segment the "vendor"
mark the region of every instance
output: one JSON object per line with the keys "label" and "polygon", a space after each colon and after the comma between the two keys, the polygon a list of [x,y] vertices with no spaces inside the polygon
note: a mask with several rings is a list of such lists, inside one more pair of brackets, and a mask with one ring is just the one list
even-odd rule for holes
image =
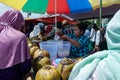
{"label": "vendor", "polygon": [[60,35],[62,34],[58,33],[58,36],[59,34],[61,39],[69,41],[71,44],[70,52],[70,56],[71,58],[86,57],[88,55],[89,51],[89,45],[88,45],[90,41],[88,37],[84,35],[85,30],[85,26],[87,26],[86,23],[82,22],[80,23],[75,25],[74,28],[74,33],[72,34],[64,35]]}

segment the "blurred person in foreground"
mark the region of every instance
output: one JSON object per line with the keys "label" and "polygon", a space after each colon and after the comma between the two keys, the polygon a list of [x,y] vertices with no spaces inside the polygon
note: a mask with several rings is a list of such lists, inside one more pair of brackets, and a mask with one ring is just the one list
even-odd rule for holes
{"label": "blurred person in foreground", "polygon": [[10,11],[6,11],[1,17],[0,15],[0,80],[23,80],[23,77],[30,71],[31,67],[31,60],[28,49],[26,35],[19,31],[21,27],[25,25],[24,19],[22,15],[19,11],[15,10],[8,10]]}
{"label": "blurred person in foreground", "polygon": [[106,30],[106,38],[108,49],[109,50],[100,51],[85,58],[81,61],[76,64],[73,69],[69,77],[69,80],[120,80],[120,70],[119,72],[120,66],[120,9],[114,16],[108,24]]}
{"label": "blurred person in foreground", "polygon": [[72,58],[85,57],[88,55],[89,51],[89,45],[88,45],[90,41],[88,37],[84,35],[85,30],[85,26],[87,26],[85,22],[81,22],[81,23],[74,25],[74,33],[72,34],[63,35],[60,33],[58,33],[58,34],[62,40],[66,40],[70,42],[71,44],[70,52],[70,56],[68,57]]}

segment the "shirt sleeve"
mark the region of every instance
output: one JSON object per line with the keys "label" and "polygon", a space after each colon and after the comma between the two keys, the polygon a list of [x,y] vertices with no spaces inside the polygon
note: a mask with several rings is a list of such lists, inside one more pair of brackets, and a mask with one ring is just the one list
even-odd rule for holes
{"label": "shirt sleeve", "polygon": [[86,43],[87,45],[88,39],[89,38],[82,36],[78,41],[78,42],[80,45],[80,47],[84,46]]}
{"label": "shirt sleeve", "polygon": [[92,28],[90,33],[90,37],[92,37],[94,32],[94,29]]}
{"label": "shirt sleeve", "polygon": [[99,45],[100,41],[100,31],[98,30],[96,34],[96,40],[95,45]]}

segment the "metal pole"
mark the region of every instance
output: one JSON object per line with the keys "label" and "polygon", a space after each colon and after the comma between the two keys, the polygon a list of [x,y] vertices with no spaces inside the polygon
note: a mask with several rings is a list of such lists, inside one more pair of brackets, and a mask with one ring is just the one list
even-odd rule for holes
{"label": "metal pole", "polygon": [[100,29],[102,26],[102,0],[100,0]]}
{"label": "metal pole", "polygon": [[57,15],[56,17],[57,11],[57,0],[55,0],[55,30],[57,33]]}

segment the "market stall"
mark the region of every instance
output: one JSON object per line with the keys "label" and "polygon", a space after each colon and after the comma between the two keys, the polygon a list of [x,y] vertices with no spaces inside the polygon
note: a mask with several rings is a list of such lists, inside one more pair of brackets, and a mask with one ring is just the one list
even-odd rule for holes
{"label": "market stall", "polygon": [[[30,54],[32,58],[33,67],[32,68],[33,75],[35,76],[36,80],[53,80],[51,79],[58,80],[67,80],[72,69],[75,64],[79,61],[81,61],[81,58],[75,59],[66,58],[69,56],[63,56],[61,57],[66,57],[64,60],[64,58],[59,61],[61,63],[58,63],[57,68],[54,64],[54,62],[52,65],[53,58],[51,61],[51,58],[55,57],[53,56],[58,57],[58,55],[53,55],[53,53],[49,52],[49,50],[42,50],[41,45],[35,44],[37,43],[30,41],[32,40],[28,40],[28,45],[30,50]],[[11,2],[4,0],[0,1],[19,10],[21,10],[21,9],[26,12],[41,13],[45,13],[47,11],[51,14],[58,14],[56,13],[63,14],[71,14],[75,13],[74,15],[74,19],[79,19],[80,18],[79,13],[84,12],[89,12],[93,11],[97,8],[98,8],[100,4],[97,5],[97,6],[93,4],[93,5],[90,3],[94,3],[94,0],[83,0],[79,2],[75,1],[74,6],[72,5],[71,8],[67,6],[72,4],[73,4],[74,0],[73,2],[69,2],[73,0],[55,0],[50,0],[50,2],[52,3],[48,4],[48,0],[42,0],[40,1],[42,2],[37,2],[41,0],[37,0],[35,1],[33,0],[21,0],[22,4],[21,2],[19,6],[18,3],[19,3],[18,0],[12,0]],[[55,22],[55,26],[57,26],[56,22],[60,19],[55,16],[55,18],[51,20],[52,19],[45,18],[47,19],[36,19],[39,20],[44,21],[49,20],[47,21]],[[106,4],[106,0],[103,0],[104,3],[105,1],[105,8],[107,4],[110,4],[109,6],[113,4],[114,4],[115,0],[112,1],[114,2],[109,1]],[[55,51],[58,45],[57,46],[55,42],[56,41],[52,42],[52,46],[54,42],[55,47],[55,50],[53,52]],[[51,51],[54,47],[49,47]],[[79,15],[75,18],[76,14],[77,12],[78,14]],[[12,5],[14,4],[12,3],[16,4],[17,2],[17,5]],[[83,5],[81,6],[77,6],[81,4]],[[116,0],[117,1],[116,3],[120,1]],[[99,1],[97,0],[96,0],[97,2]],[[48,8],[46,7],[49,6]],[[44,43],[47,44],[49,43]],[[56,53],[58,52],[57,50]],[[63,52],[62,50],[61,53]],[[61,6],[62,4],[62,8]],[[49,45],[51,46],[51,44]],[[64,49],[66,49],[65,47]],[[67,4],[68,3],[70,4]]]}

